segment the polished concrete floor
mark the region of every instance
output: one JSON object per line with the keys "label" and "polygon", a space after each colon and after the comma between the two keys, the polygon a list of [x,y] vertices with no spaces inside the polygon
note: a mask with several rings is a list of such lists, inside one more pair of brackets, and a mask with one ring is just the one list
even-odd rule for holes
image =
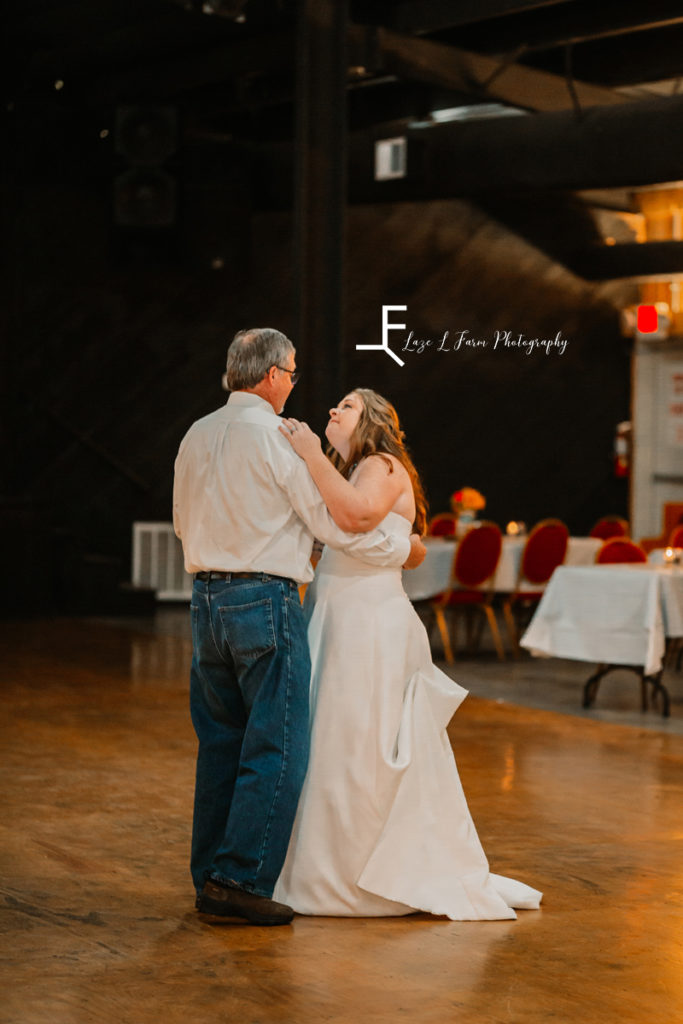
{"label": "polished concrete floor", "polygon": [[572,1022],[673,1022],[683,1018],[683,675],[671,673],[672,718],[638,712],[637,683],[627,677],[604,684],[595,713],[580,711],[580,687],[586,667],[551,661],[499,665],[487,656],[458,662],[451,673],[472,691],[449,730],[471,808],[493,870],[522,879],[545,891],[541,912],[521,912],[516,922],[456,923],[423,915],[385,920],[296,918],[291,928],[263,929],[242,925],[208,926],[193,911],[187,867],[195,743],[186,709],[190,645],[184,612],[175,610],[140,621],[59,620],[4,623],[0,628],[0,673],[3,683],[2,750],[2,958],[0,1020],[3,1024],[228,1024],[400,1021],[469,1024]]}

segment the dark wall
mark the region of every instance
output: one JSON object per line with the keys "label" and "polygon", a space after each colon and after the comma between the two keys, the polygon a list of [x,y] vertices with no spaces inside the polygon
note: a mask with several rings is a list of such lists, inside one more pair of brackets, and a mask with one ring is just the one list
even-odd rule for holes
{"label": "dark wall", "polygon": [[[235,322],[242,323],[249,250],[249,209],[215,201],[214,188],[196,189],[185,202],[172,230],[128,231],[115,226],[108,192],[97,186],[28,184],[6,192],[5,215],[14,235],[10,274],[5,279],[8,315],[3,344],[3,454],[2,517],[14,527],[3,533],[5,563],[17,573],[18,591],[7,603],[81,604],[93,593],[88,576],[129,579],[131,525],[136,519],[169,519],[173,459],[181,435],[192,420],[225,399],[219,382],[227,341]],[[20,582],[37,562],[46,584],[37,590]]]}
{"label": "dark wall", "polygon": [[[109,191],[101,185],[28,183],[5,191],[4,218],[13,244],[4,281],[7,323],[3,351],[3,449],[5,464],[2,511],[5,566],[20,572],[38,565],[47,577],[42,602],[66,608],[94,599],[98,589],[86,577],[129,578],[131,523],[141,519],[170,519],[172,465],[179,441],[190,422],[226,400],[219,386],[227,343],[236,329],[260,323],[292,331],[290,218],[285,215],[252,215],[238,181],[225,188],[216,181],[187,190],[175,225],[163,230],[130,231],[114,225]],[[584,532],[601,512],[626,512],[626,486],[612,477],[611,450],[615,424],[629,415],[629,359],[626,342],[619,336],[614,296],[582,282],[475,207],[458,201],[353,209],[348,216],[348,380],[338,387],[373,386],[396,403],[435,512],[446,507],[449,493],[464,484],[478,487],[488,496],[487,514],[501,522],[559,514],[575,532]],[[407,305],[407,328],[437,344],[446,330],[489,340],[487,347],[449,352],[400,353],[407,365],[400,369],[382,352],[356,352],[355,343],[379,343],[382,304]],[[491,350],[495,330],[569,340],[564,355]],[[11,607],[33,604],[36,592],[28,586],[15,591]],[[294,415],[304,414],[295,392],[288,409]],[[391,334],[397,352],[408,331]],[[299,365],[306,372],[306,353],[299,352]]]}

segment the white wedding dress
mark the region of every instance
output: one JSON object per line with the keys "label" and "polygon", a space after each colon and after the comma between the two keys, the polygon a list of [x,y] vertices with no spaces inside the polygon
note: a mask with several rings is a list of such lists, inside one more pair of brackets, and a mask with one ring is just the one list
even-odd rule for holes
{"label": "white wedding dress", "polygon": [[[468,693],[433,665],[427,634],[403,589],[400,570],[372,568],[327,547],[305,599],[312,664],[310,761],[286,858],[273,898],[290,905],[299,914],[342,916],[391,916],[423,911],[457,920],[515,919],[514,908],[537,909],[543,894],[519,882],[491,874],[465,799],[445,726]],[[404,517],[390,512],[384,522],[408,535],[412,527]]]}

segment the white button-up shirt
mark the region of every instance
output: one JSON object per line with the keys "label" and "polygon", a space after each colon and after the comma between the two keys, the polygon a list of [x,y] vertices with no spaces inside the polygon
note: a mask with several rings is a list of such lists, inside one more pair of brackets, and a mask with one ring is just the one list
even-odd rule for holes
{"label": "white button-up shirt", "polygon": [[185,568],[190,573],[206,570],[264,572],[294,579],[301,584],[313,578],[310,556],[314,537],[369,564],[400,567],[410,555],[410,540],[379,527],[366,533],[348,534],[340,530],[332,519],[304,463],[277,429],[281,421],[268,402],[251,392],[233,391],[225,406],[194,423],[182,440],[175,464],[173,515],[175,532],[183,544]]}

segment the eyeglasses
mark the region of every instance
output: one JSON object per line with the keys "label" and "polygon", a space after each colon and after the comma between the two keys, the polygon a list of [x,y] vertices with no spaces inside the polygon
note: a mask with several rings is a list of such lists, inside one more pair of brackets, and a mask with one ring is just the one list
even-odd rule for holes
{"label": "eyeglasses", "polygon": [[293,387],[300,378],[301,372],[297,370],[290,370],[275,364],[277,368],[284,372],[291,374],[291,381]]}

